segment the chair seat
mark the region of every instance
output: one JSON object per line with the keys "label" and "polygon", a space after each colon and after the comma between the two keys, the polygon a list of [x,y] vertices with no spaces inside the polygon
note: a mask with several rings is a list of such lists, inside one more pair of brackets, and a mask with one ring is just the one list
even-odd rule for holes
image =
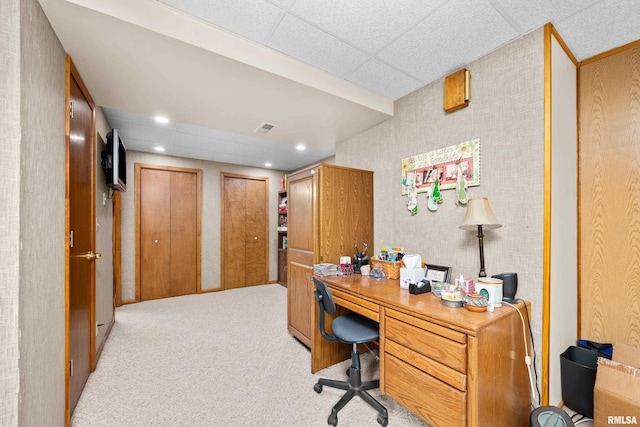
{"label": "chair seat", "polygon": [[340,316],[334,319],[331,324],[331,328],[335,336],[340,340],[347,343],[354,343],[356,344],[374,341],[379,339],[379,326],[377,322],[355,313]]}

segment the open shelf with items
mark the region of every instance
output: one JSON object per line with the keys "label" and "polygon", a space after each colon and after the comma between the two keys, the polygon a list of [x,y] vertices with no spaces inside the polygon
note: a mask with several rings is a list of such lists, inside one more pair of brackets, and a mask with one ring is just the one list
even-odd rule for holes
{"label": "open shelf with items", "polygon": [[287,226],[288,222],[287,209],[287,201],[286,176],[282,181],[280,190],[278,196],[278,229],[277,227],[278,235],[278,283],[284,286],[287,286],[287,245],[288,241],[287,236]]}

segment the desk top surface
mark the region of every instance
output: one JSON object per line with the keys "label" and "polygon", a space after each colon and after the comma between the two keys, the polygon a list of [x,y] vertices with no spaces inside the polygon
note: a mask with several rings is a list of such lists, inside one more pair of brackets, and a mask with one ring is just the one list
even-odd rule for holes
{"label": "desk top surface", "polygon": [[[495,308],[494,312],[484,312],[480,313],[472,312],[463,308],[450,308],[441,304],[440,299],[431,292],[417,295],[410,294],[408,289],[402,289],[399,285],[399,280],[387,279],[378,280],[356,274],[349,276],[339,276],[317,277],[330,287],[385,307],[394,309],[435,322],[471,335],[476,335],[480,329],[513,312],[513,308],[505,304]],[[519,308],[523,306],[522,302],[518,303]]]}

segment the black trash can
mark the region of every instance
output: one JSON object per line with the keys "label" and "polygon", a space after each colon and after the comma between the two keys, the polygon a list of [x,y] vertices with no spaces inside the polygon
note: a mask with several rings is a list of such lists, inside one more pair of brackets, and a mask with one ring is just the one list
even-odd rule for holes
{"label": "black trash can", "polygon": [[576,412],[593,419],[593,394],[595,383],[597,367],[598,352],[583,347],[570,346],[560,355],[561,381],[561,386],[562,398],[566,406]]}

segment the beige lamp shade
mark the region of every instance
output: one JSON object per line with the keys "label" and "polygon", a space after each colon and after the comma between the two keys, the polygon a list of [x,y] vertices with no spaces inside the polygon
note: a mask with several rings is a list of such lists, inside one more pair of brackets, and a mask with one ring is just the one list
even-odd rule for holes
{"label": "beige lamp shade", "polygon": [[492,211],[487,198],[477,198],[468,200],[466,215],[463,224],[458,228],[465,230],[470,230],[472,231],[477,229],[478,225],[482,225],[484,229],[493,229],[501,227],[494,215]]}

